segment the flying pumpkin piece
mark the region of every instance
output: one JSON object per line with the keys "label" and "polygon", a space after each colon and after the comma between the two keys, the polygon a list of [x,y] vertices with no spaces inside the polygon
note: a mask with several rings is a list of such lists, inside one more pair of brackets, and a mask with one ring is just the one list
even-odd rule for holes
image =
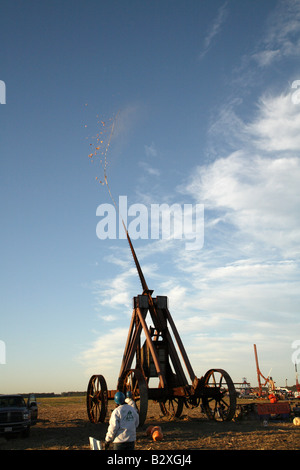
{"label": "flying pumpkin piece", "polygon": [[100,150],[100,147],[97,147],[94,149],[99,150]]}
{"label": "flying pumpkin piece", "polygon": [[90,158],[93,156],[93,153],[92,153],[87,156]]}

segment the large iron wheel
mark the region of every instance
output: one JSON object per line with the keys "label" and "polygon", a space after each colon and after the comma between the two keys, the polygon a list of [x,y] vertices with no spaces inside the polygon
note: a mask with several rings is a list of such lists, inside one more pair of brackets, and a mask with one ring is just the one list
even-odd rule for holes
{"label": "large iron wheel", "polygon": [[168,399],[163,402],[159,403],[161,411],[162,411],[163,415],[168,416],[171,418],[176,417],[180,417],[182,412],[184,403],[184,399],[180,398],[171,398],[173,399]]}
{"label": "large iron wheel", "polygon": [[102,375],[93,375],[90,379],[87,390],[87,411],[90,422],[95,423],[104,422],[106,416],[107,410],[108,401],[107,386],[105,379]]}
{"label": "large iron wheel", "polygon": [[146,381],[142,373],[139,369],[131,369],[126,371],[120,381],[120,390],[126,395],[127,390],[132,392],[132,396],[136,404],[139,414],[139,426],[142,426],[146,420],[148,407],[148,389]]}
{"label": "large iron wheel", "polygon": [[236,393],[234,385],[228,373],[221,369],[212,369],[207,371],[204,377],[204,395],[202,400],[204,409],[209,419],[213,419],[217,421],[229,421],[234,417],[236,409]]}

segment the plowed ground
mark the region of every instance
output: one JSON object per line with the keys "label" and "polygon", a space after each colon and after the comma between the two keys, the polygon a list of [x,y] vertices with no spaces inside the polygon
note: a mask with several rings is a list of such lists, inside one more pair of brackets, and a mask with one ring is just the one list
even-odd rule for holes
{"label": "plowed ground", "polygon": [[[136,449],[141,450],[166,451],[171,450],[294,450],[300,450],[300,427],[293,424],[291,419],[280,422],[271,420],[266,427],[255,415],[231,422],[217,422],[208,420],[199,408],[191,409],[184,408],[181,418],[169,419],[161,415],[160,406],[156,403],[150,402],[146,421],[142,428],[138,428],[137,433]],[[58,398],[38,399],[39,407],[38,423],[31,429],[30,437],[26,438],[18,437],[8,440],[0,437],[0,450],[89,450],[89,435],[99,440],[104,440],[108,425],[108,421],[113,405],[110,401],[108,416],[105,423],[93,424],[88,421],[84,396],[67,398],[59,397]],[[154,442],[146,434],[145,430],[150,424],[161,426],[164,436],[162,441]]]}

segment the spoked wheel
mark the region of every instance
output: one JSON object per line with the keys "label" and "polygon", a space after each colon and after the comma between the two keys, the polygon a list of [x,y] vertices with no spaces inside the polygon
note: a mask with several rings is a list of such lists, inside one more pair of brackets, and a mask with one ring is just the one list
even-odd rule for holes
{"label": "spoked wheel", "polygon": [[120,390],[126,395],[127,390],[132,392],[132,396],[136,404],[139,414],[139,426],[143,425],[145,421],[147,416],[148,402],[148,389],[147,384],[144,377],[142,373],[139,369],[131,369],[126,371],[120,381]]}
{"label": "spoked wheel", "polygon": [[204,377],[204,395],[202,400],[205,411],[209,419],[213,419],[217,421],[230,421],[234,416],[236,408],[236,393],[234,385],[228,373],[221,369],[212,369],[207,371]]}
{"label": "spoked wheel", "polygon": [[93,375],[90,379],[88,386],[87,393],[87,411],[90,422],[95,423],[104,422],[106,416],[108,403],[107,388],[106,381],[102,375]]}
{"label": "spoked wheel", "polygon": [[183,409],[184,401],[182,398],[173,398],[171,399],[167,399],[166,401],[162,402],[159,403],[161,411],[162,411],[163,415],[171,417],[180,417]]}

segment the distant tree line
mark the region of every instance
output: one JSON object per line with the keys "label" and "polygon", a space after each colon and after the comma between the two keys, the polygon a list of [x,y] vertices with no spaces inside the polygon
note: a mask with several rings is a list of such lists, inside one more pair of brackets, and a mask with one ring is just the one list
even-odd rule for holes
{"label": "distant tree line", "polygon": [[[34,393],[34,395],[38,398],[42,398],[42,397],[46,398],[55,397],[59,397],[78,396],[85,396],[87,392],[83,391],[69,391],[67,392],[62,392],[61,394],[53,393],[55,392],[38,393]],[[28,393],[24,394],[24,393],[20,395],[26,396],[30,395]]]}

